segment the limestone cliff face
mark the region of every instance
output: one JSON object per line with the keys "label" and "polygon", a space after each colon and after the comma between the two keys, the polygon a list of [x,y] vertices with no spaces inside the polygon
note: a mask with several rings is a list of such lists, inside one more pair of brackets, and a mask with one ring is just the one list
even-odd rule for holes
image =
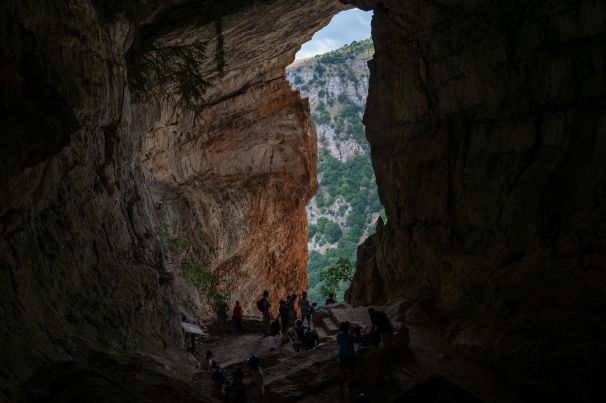
{"label": "limestone cliff face", "polygon": [[180,236],[194,241],[193,248],[200,251],[197,256],[203,264],[211,267],[218,281],[220,291],[229,293],[233,302],[240,300],[249,314],[258,313],[254,303],[265,288],[271,290],[270,299],[274,302],[290,293],[307,287],[306,263],[307,259],[305,202],[315,193],[315,132],[309,118],[309,108],[293,92],[283,77],[249,88],[245,92],[203,108],[188,119],[177,118],[178,110],[161,110],[160,117],[146,135],[143,144],[143,175],[153,191],[155,211],[171,225],[169,238]]}
{"label": "limestone cliff face", "polygon": [[[315,190],[315,134],[308,118],[309,108],[288,88],[283,69],[293,60],[296,49],[344,6],[329,0],[310,1],[293,8],[290,1],[104,2],[93,0],[43,1],[32,4],[9,0],[0,5],[2,132],[0,184],[0,264],[4,278],[0,285],[1,347],[0,398],[13,399],[14,385],[30,376],[37,367],[53,361],[76,359],[92,348],[120,351],[142,350],[160,352],[182,345],[181,312],[195,314],[200,301],[197,291],[184,279],[180,264],[183,257],[211,269],[219,279],[219,289],[242,301],[249,310],[263,288],[269,288],[274,297],[305,288],[306,238],[304,205]],[[132,78],[141,66],[137,61],[160,56],[166,46],[191,44],[193,40],[205,41],[207,60],[198,73],[212,84],[202,98],[189,106],[180,101],[175,81],[142,90],[133,88]],[[179,254],[170,247],[186,240],[191,246]],[[219,70],[216,60],[219,52],[224,63]]]}
{"label": "limestone cliff face", "polygon": [[[375,55],[370,64],[371,77],[365,122],[381,199],[386,209],[387,224],[359,249],[359,265],[348,296],[356,304],[378,303],[397,296],[408,296],[449,324],[456,343],[484,356],[499,359],[498,365],[523,382],[556,383],[563,379],[559,392],[569,386],[588,392],[583,398],[590,400],[592,379],[579,374],[593,372],[599,360],[585,358],[604,354],[606,298],[604,293],[606,194],[605,53],[606,9],[602,1],[477,2],[351,1],[358,5],[375,9],[373,24]],[[582,371],[564,375],[563,365],[581,360]]]}

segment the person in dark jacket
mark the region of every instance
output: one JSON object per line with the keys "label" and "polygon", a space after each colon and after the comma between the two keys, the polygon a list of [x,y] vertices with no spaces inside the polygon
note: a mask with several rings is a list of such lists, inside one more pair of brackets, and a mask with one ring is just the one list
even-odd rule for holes
{"label": "person in dark jacket", "polygon": [[381,340],[384,346],[389,346],[393,343],[394,333],[394,329],[392,324],[385,312],[379,311],[372,307],[371,306],[368,310],[370,316],[371,324],[371,333],[376,332],[380,334]]}
{"label": "person in dark jacket", "polygon": [[344,384],[347,380],[350,384],[353,380],[355,357],[354,336],[350,332],[350,323],[347,321],[339,323],[339,332],[337,336],[337,341],[339,348],[339,354],[341,373],[341,387],[342,389]]}

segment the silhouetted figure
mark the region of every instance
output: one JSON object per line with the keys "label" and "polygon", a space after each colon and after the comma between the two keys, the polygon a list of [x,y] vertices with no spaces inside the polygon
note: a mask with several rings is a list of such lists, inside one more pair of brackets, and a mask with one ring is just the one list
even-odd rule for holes
{"label": "silhouetted figure", "polygon": [[371,324],[371,334],[377,332],[381,337],[384,346],[390,346],[393,342],[394,334],[394,330],[393,326],[385,312],[379,311],[372,307],[371,306],[368,310],[370,316]]}
{"label": "silhouetted figure", "polygon": [[282,337],[282,342],[285,343],[288,341],[288,337],[287,333],[291,319],[292,314],[288,305],[287,301],[280,300],[279,314],[280,318]]}
{"label": "silhouetted figure", "polygon": [[261,311],[263,316],[262,325],[264,336],[270,336],[270,324],[271,316],[270,312],[271,304],[268,299],[269,294],[269,290],[263,290],[263,294],[261,299],[257,301],[257,308]]}
{"label": "silhouetted figure", "polygon": [[235,372],[233,376],[233,382],[231,394],[234,403],[248,403],[247,394],[247,387],[243,380],[244,378],[244,374],[241,368],[238,368]]}
{"label": "silhouetted figure", "polygon": [[307,328],[306,326],[305,331],[303,338],[303,346],[304,350],[309,350],[319,345],[320,341],[319,337],[316,331],[315,330],[308,327]]}
{"label": "silhouetted figure", "polygon": [[201,363],[201,369],[204,370],[209,371],[214,368],[219,368],[219,366],[217,362],[213,360],[213,352],[209,350],[208,350],[205,358]]}
{"label": "silhouetted figure", "polygon": [[226,334],[227,330],[227,326],[228,314],[227,316],[228,309],[228,305],[225,303],[221,303],[217,308],[216,314],[217,316],[217,321],[218,333],[223,336]]}
{"label": "silhouetted figure", "polygon": [[339,353],[341,373],[341,388],[343,388],[344,383],[347,381],[351,383],[353,381],[353,377],[355,360],[354,337],[349,333],[350,325],[351,324],[347,321],[339,323],[339,332],[337,336],[337,340],[339,347]]}
{"label": "silhouetted figure", "polygon": [[328,305],[336,303],[335,298],[334,300],[335,296],[333,293],[330,293],[328,297],[325,302],[325,305]]}
{"label": "silhouetted figure", "polygon": [[294,326],[294,322],[297,318],[296,303],[296,301],[298,297],[296,293],[294,293],[289,296],[288,303],[290,311],[291,309],[292,317],[291,322],[291,326]]}
{"label": "silhouetted figure", "polygon": [[234,306],[232,314],[232,318],[235,324],[236,332],[239,335],[243,334],[242,333],[242,327],[243,311],[242,306],[241,306],[239,301],[236,301],[236,305]]}
{"label": "silhouetted figure", "polygon": [[303,290],[301,298],[299,300],[299,305],[301,313],[301,320],[307,320],[307,325],[310,326],[311,316],[311,308],[309,300],[307,298],[307,292]]}
{"label": "silhouetted figure", "polygon": [[265,393],[264,386],[264,377],[262,369],[260,367],[260,359],[255,354],[248,359],[248,364],[251,368],[252,372],[247,386],[248,388],[248,397],[249,401],[254,402],[262,402]]}

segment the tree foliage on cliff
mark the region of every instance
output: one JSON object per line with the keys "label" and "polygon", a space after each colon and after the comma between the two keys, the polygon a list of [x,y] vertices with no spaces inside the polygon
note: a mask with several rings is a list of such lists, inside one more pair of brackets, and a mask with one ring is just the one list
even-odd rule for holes
{"label": "tree foliage on cliff", "polygon": [[[308,241],[323,247],[319,251],[311,250],[308,263],[309,296],[312,301],[320,302],[327,285],[320,275],[327,267],[333,267],[341,259],[355,260],[357,247],[365,236],[373,232],[376,217],[384,214],[377,190],[362,118],[364,110],[363,99],[359,99],[360,87],[367,81],[368,73],[366,61],[374,51],[371,39],[352,43],[340,49],[313,58],[291,68],[289,75],[293,86],[312,100],[312,119],[317,126],[321,125],[329,129],[318,130],[319,133],[332,131],[330,140],[326,135],[318,137],[318,190],[313,200],[319,214],[317,221],[308,226]],[[328,149],[331,142],[337,146],[353,141],[362,150],[344,161],[335,158]],[[341,299],[348,282],[344,280],[336,290],[337,299]]]}
{"label": "tree foliage on cliff", "polygon": [[326,298],[330,295],[336,295],[337,290],[342,286],[350,283],[354,272],[354,265],[349,259],[341,257],[334,263],[323,270],[320,274],[320,280],[322,283],[321,293],[324,298]]}

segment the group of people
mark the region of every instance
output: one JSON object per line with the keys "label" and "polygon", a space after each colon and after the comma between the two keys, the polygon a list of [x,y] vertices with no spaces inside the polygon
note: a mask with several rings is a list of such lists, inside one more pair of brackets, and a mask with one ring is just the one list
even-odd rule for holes
{"label": "group of people", "polygon": [[339,324],[339,332],[337,336],[337,341],[339,348],[339,353],[341,373],[341,380],[342,384],[346,382],[353,382],[354,369],[355,365],[355,345],[356,343],[362,346],[370,346],[377,347],[381,344],[386,347],[391,346],[394,338],[394,328],[386,313],[371,307],[368,310],[372,327],[367,335],[362,336],[359,328],[352,330],[350,322],[346,321]]}
{"label": "group of people", "polygon": [[[295,351],[307,350],[312,348],[319,344],[319,338],[316,332],[311,327],[311,321],[313,313],[317,304],[309,302],[307,294],[304,290],[300,298],[294,293],[279,301],[278,316],[273,320],[271,313],[271,304],[269,301],[269,292],[265,290],[261,299],[257,302],[257,306],[263,315],[263,330],[265,336],[273,336],[277,338],[281,332],[282,338],[282,345],[292,341]],[[303,325],[306,321],[307,326]]]}
{"label": "group of people", "polygon": [[210,372],[213,385],[213,396],[222,399],[227,399],[231,402],[237,403],[262,402],[265,394],[264,383],[264,376],[260,365],[261,359],[255,355],[251,356],[247,361],[250,372],[248,379],[246,381],[243,368],[237,368],[232,375],[232,381],[228,382],[226,376],[218,363],[213,360],[213,355],[212,351],[207,351],[205,360],[201,363],[202,369]]}
{"label": "group of people", "polygon": [[[227,334],[228,312],[229,307],[226,303],[222,303],[216,308],[217,322],[217,329],[219,334],[223,336]],[[232,312],[232,320],[235,326],[235,331],[237,335],[241,335],[242,333],[243,309],[240,303],[240,301],[236,301],[235,305]]]}
{"label": "group of people", "polygon": [[[281,333],[283,345],[291,341],[296,352],[313,348],[318,345],[320,341],[317,333],[311,326],[312,316],[317,305],[309,302],[306,291],[302,292],[300,297],[294,293],[279,301],[278,316],[274,319],[271,313],[271,304],[269,300],[269,291],[265,290],[256,304],[263,317],[262,325],[264,336],[275,336],[277,341]],[[350,322],[340,322],[337,338],[341,372],[341,383],[353,382],[355,362],[355,344],[362,346],[390,346],[394,339],[394,328],[386,313],[372,308],[368,309],[371,325],[370,331],[362,336],[360,328],[352,329]],[[262,401],[264,395],[263,376],[259,357],[253,355],[247,362],[251,372],[247,381],[244,380],[244,372],[240,367],[233,373],[232,382],[228,383],[220,367],[213,359],[212,351],[208,351],[206,359],[202,364],[203,368],[211,373],[211,378],[217,392],[235,402],[255,402]],[[243,310],[238,300],[233,309],[232,315],[237,333],[241,335]],[[226,303],[218,314],[219,320],[227,322],[227,306]],[[327,305],[335,303],[334,295],[330,295],[326,302]],[[226,325],[219,323],[219,332],[226,330]]]}

